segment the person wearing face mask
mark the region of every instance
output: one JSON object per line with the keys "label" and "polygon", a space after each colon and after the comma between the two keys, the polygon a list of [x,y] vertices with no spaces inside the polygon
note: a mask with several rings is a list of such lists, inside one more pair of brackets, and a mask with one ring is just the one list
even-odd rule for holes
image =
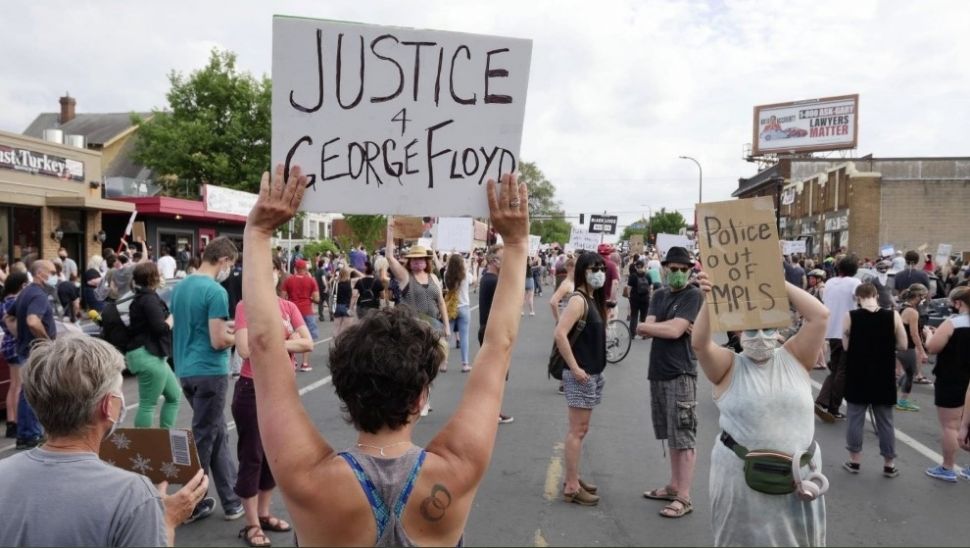
{"label": "person wearing face mask", "polygon": [[703,301],[703,295],[697,287],[688,284],[694,260],[685,248],[674,246],[668,250],[662,265],[667,271],[667,286],[655,292],[651,300],[646,320],[637,326],[637,334],[644,337],[652,337],[648,375],[650,386],[652,424],[656,438],[669,444],[671,451],[671,477],[666,486],[644,492],[645,498],[670,502],[659,512],[662,517],[679,518],[693,511],[690,494],[696,458],[695,450],[697,425],[696,406],[696,384],[697,366],[690,342],[690,330]]}
{"label": "person wearing face mask", "polygon": [[928,293],[927,288],[921,284],[915,283],[901,293],[900,298],[901,305],[900,312],[907,338],[907,347],[897,353],[897,358],[903,370],[903,374],[898,383],[900,393],[896,408],[903,411],[919,411],[920,407],[910,400],[910,396],[914,382],[920,371],[920,366],[928,361],[923,332],[925,325],[925,318],[919,314],[919,306],[925,299]]}
{"label": "person wearing face mask", "polygon": [[948,482],[957,482],[957,474],[970,481],[970,469],[956,467],[955,461],[958,445],[970,450],[970,441],[968,437],[968,420],[965,403],[970,399],[970,335],[970,287],[955,288],[949,295],[951,316],[940,325],[927,342],[926,351],[937,356],[935,368],[934,397],[941,429],[943,462],[925,471],[928,476]]}
{"label": "person wearing face mask", "polygon": [[43,341],[34,346],[24,370],[24,392],[49,436],[41,447],[0,461],[0,509],[6,522],[0,529],[0,546],[174,546],[176,527],[182,522],[205,492],[208,481],[201,470],[178,492],[168,496],[166,483],[154,487],[146,477],[113,466],[99,459],[100,443],[124,422],[126,409],[122,386],[123,357],[105,341],[82,335],[69,335],[53,341]]}
{"label": "person wearing face mask", "polygon": [[[563,495],[565,501],[587,506],[597,505],[600,499],[595,485],[583,481],[580,476],[579,467],[583,443],[589,429],[592,410],[601,403],[605,380],[603,374],[606,364],[606,343],[605,322],[607,315],[605,284],[607,278],[605,261],[597,253],[582,253],[576,263],[574,276],[576,292],[571,294],[555,329],[555,344],[566,366],[562,373],[562,382],[568,409],[569,426],[564,446],[565,476]],[[578,322],[584,322],[578,334],[572,333]]]}
{"label": "person wearing face mask", "polygon": [[[240,499],[232,490],[236,480],[236,471],[228,446],[228,432],[224,414],[229,380],[229,362],[228,349],[235,345],[235,338],[227,323],[229,316],[227,291],[219,284],[228,278],[237,256],[237,249],[231,240],[224,236],[211,240],[206,247],[198,270],[174,287],[171,299],[171,311],[173,318],[173,363],[183,392],[193,411],[193,432],[200,460],[205,469],[210,470],[227,520],[239,519],[244,512]],[[198,505],[187,521],[193,521],[207,517],[214,511],[215,499],[206,496]]]}
{"label": "person wearing face mask", "polygon": [[844,469],[854,475],[860,472],[866,411],[871,409],[877,428],[880,450],[884,460],[883,475],[891,478],[899,475],[894,463],[895,453],[895,438],[893,422],[893,407],[896,403],[896,352],[906,349],[907,334],[900,316],[895,310],[880,307],[878,300],[878,289],[871,283],[863,283],[854,290],[860,308],[846,312],[843,322],[843,346],[847,351],[845,397],[848,404],[846,442],[850,460],[842,464]]}
{"label": "person wearing face mask", "polygon": [[[56,335],[56,327],[54,321],[54,311],[45,288],[51,287],[51,283],[56,281],[54,263],[46,260],[36,260],[31,263],[30,270],[32,281],[19,293],[10,315],[16,317],[16,350],[20,363],[26,363],[35,341],[45,339],[54,339]],[[20,393],[17,414],[17,450],[34,448],[42,441],[43,431],[35,413],[25,396],[24,390]]]}
{"label": "person wearing face mask", "polygon": [[[720,432],[711,453],[710,490],[715,546],[824,546],[826,538],[826,515],[823,485],[817,484],[807,488],[817,494],[807,493],[800,483],[828,483],[813,471],[821,470],[821,451],[814,441],[814,421],[811,379],[809,375],[823,341],[829,312],[816,298],[790,283],[785,284],[788,300],[803,319],[801,330],[782,344],[777,329],[749,329],[741,332],[740,341],[742,352],[737,354],[715,343],[711,329],[710,308],[703,303],[693,328],[691,343],[706,377],[714,384],[713,397],[720,414]],[[772,494],[756,490],[747,477],[743,449],[771,451],[799,460],[797,487],[792,493]],[[703,295],[711,293],[712,283],[705,272],[696,277]]]}

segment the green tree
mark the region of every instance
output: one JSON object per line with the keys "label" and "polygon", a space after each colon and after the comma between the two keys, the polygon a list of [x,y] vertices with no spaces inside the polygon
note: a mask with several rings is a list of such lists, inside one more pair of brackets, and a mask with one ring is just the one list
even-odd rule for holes
{"label": "green tree", "polygon": [[541,236],[543,243],[558,242],[562,244],[568,242],[572,226],[565,220],[560,201],[556,199],[554,185],[533,162],[521,162],[519,166],[520,176],[518,181],[527,183],[529,190],[529,207],[531,220],[530,234]]}
{"label": "green tree", "polygon": [[658,212],[654,213],[650,220],[641,219],[635,223],[637,226],[630,225],[625,228],[621,236],[620,240],[629,240],[632,235],[636,234],[644,236],[644,241],[653,243],[656,234],[660,233],[673,234],[678,234],[682,228],[687,226],[686,220],[679,212],[675,211],[668,212],[665,208],[661,208]]}
{"label": "green tree", "polygon": [[270,165],[270,142],[271,82],[267,76],[257,79],[247,72],[241,73],[236,70],[236,53],[213,49],[207,65],[187,76],[172,70],[168,77],[172,87],[166,96],[169,103],[168,111],[153,111],[153,116],[145,120],[132,114],[132,121],[139,127],[133,158],[136,162],[153,170],[166,195],[198,195],[198,185],[211,184],[257,193],[261,175]]}
{"label": "green tree", "polygon": [[369,249],[373,249],[382,245],[386,229],[386,217],[382,215],[345,215],[344,218],[353,234],[353,243],[349,243],[350,246],[354,246],[358,243],[362,243]]}
{"label": "green tree", "polygon": [[318,253],[322,253],[324,254],[329,251],[335,255],[339,253],[339,248],[331,239],[321,239],[310,243],[303,246],[303,253],[305,257],[312,258]]}

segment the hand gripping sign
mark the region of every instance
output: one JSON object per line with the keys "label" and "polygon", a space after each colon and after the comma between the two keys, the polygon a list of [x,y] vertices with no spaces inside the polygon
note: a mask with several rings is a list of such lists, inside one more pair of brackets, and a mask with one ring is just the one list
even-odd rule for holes
{"label": "hand gripping sign", "polygon": [[299,164],[308,176],[308,190],[303,205],[306,210],[367,214],[375,213],[444,216],[488,216],[486,194],[480,190],[487,180],[517,169],[531,56],[531,40],[276,16],[273,21],[272,161],[288,167]]}
{"label": "hand gripping sign", "polygon": [[766,197],[698,204],[699,238],[702,262],[714,288],[706,299],[711,313],[712,328],[716,331],[731,331],[788,326],[790,322],[789,306],[783,272],[782,260],[772,198]]}

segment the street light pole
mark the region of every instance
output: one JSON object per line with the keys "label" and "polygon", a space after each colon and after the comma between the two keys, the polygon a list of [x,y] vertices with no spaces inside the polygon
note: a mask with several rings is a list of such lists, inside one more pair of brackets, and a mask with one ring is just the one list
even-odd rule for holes
{"label": "street light pole", "polygon": [[702,167],[700,163],[694,158],[689,156],[679,156],[680,159],[686,159],[691,161],[695,163],[699,171],[699,185],[698,204],[703,202],[702,196],[703,174]]}

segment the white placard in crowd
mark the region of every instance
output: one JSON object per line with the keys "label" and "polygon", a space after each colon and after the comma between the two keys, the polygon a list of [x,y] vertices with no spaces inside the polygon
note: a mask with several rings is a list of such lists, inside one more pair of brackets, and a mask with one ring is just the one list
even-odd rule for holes
{"label": "white placard in crowd", "polygon": [[570,240],[567,249],[570,245],[574,251],[576,250],[595,251],[601,240],[601,236],[598,234],[592,234],[585,228],[572,227],[570,236]]}
{"label": "white placard in crowd", "polygon": [[272,162],[300,166],[312,180],[302,207],[307,210],[367,214],[459,215],[488,216],[488,207],[484,185],[487,179],[517,170],[532,49],[532,40],[281,16],[274,16],[272,60]]}
{"label": "white placard in crowd", "polygon": [[883,257],[891,257],[895,254],[895,250],[893,246],[885,246],[880,249],[880,256]]}
{"label": "white placard in crowd", "polygon": [[534,257],[538,255],[540,249],[541,243],[541,236],[537,235],[529,235],[529,256]]}
{"label": "white placard in crowd", "polygon": [[427,249],[432,249],[433,245],[433,239],[431,238],[419,238],[417,241],[417,245],[421,246]]}
{"label": "white placard in crowd", "polygon": [[667,251],[672,247],[678,246],[687,249],[693,249],[690,241],[686,235],[680,235],[659,233],[656,237],[656,247],[660,250],[661,258],[665,257]]}
{"label": "white placard in crowd", "polygon": [[935,259],[935,264],[942,266],[947,264],[951,255],[953,247],[952,244],[939,244],[938,247]]}
{"label": "white placard in crowd", "polygon": [[435,226],[435,249],[444,252],[457,252],[468,253],[472,251],[473,229],[473,219],[469,218],[455,217],[440,217]]}
{"label": "white placard in crowd", "polygon": [[782,241],[783,249],[783,255],[803,254],[806,253],[806,242],[803,240],[788,241],[784,240]]}
{"label": "white placard in crowd", "polygon": [[258,198],[258,194],[251,193],[223,187],[206,184],[204,188],[205,206],[207,211],[212,212],[230,214],[244,216],[248,216],[251,210],[255,205]]}

